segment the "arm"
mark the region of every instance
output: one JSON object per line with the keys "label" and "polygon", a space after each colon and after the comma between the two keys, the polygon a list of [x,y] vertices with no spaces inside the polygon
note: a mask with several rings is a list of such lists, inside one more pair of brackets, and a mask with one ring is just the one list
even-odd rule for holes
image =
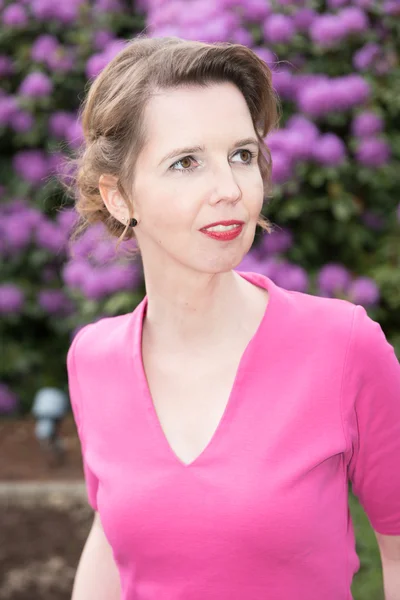
{"label": "arm", "polygon": [[120,579],[119,574],[113,556],[111,548],[105,535],[103,529],[98,513],[96,512],[92,527],[90,531],[82,553],[75,577],[71,600],[120,600],[121,596]]}
{"label": "arm", "polygon": [[384,588],[385,600],[400,600],[400,536],[398,535],[393,536],[380,534],[375,531],[381,557]]}

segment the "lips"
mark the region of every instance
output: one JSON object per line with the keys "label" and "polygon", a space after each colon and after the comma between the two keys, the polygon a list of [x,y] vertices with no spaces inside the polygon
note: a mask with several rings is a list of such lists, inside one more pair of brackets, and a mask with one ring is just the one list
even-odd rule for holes
{"label": "lips", "polygon": [[[215,240],[222,242],[228,242],[238,237],[242,232],[245,223],[227,223],[231,226],[229,229],[215,230],[211,225],[206,228],[201,229],[200,232],[204,235]],[[224,225],[221,222],[216,225]]]}
{"label": "lips", "polygon": [[227,226],[232,225],[243,225],[244,223],[243,221],[237,220],[222,220],[224,221],[215,222],[207,225],[201,228],[201,231],[205,230],[210,227],[213,227],[219,225]]}

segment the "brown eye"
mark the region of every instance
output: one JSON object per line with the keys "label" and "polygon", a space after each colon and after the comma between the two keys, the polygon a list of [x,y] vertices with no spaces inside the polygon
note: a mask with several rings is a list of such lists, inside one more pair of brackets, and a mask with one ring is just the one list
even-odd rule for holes
{"label": "brown eye", "polygon": [[[184,157],[180,162],[183,168],[185,169],[190,167],[191,166],[191,162],[189,157]],[[185,161],[187,161],[186,163],[185,165]]]}

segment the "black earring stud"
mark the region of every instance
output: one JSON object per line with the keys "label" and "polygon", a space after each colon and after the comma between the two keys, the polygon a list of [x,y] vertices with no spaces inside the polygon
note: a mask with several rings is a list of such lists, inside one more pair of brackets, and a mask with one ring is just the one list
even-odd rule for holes
{"label": "black earring stud", "polygon": [[138,222],[135,218],[131,218],[129,221],[129,226],[131,227],[135,227],[138,223]]}

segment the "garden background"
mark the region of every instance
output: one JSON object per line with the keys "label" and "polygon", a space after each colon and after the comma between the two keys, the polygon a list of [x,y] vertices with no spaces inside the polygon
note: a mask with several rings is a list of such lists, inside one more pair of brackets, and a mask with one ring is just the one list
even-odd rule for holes
{"label": "garden background", "polygon": [[[69,442],[69,466],[58,469],[42,466],[30,412],[36,391],[51,385],[67,393],[66,353],[75,331],[87,322],[131,311],[145,294],[140,259],[127,259],[128,242],[115,255],[115,240],[109,240],[101,226],[89,229],[71,248],[68,239],[76,218],[72,201],[62,190],[59,178],[68,175],[63,160],[78,150],[83,140],[77,112],[88,84],[122,47],[124,41],[142,32],[152,37],[177,36],[189,39],[237,42],[251,47],[272,69],[274,86],[282,102],[281,126],[266,138],[273,159],[273,191],[262,209],[275,226],[274,234],[257,236],[253,247],[238,269],[259,271],[287,289],[345,299],[364,306],[372,318],[378,321],[400,358],[400,4],[398,0],[147,0],[136,2],[125,0],[0,0],[0,344],[0,441],[2,445],[0,479],[9,483],[18,479],[67,480],[82,476],[77,438],[70,415],[64,420],[62,434]],[[20,507],[8,497],[8,516],[3,512],[1,527],[8,541],[0,550],[0,598],[14,598],[69,599],[74,572],[91,517],[88,506],[64,500]],[[380,560],[375,538],[364,513],[349,488],[349,500],[354,522],[361,565],[352,589],[355,600],[383,600]],[[23,567],[28,560],[34,565],[29,578]],[[56,542],[49,532],[60,531]]]}

